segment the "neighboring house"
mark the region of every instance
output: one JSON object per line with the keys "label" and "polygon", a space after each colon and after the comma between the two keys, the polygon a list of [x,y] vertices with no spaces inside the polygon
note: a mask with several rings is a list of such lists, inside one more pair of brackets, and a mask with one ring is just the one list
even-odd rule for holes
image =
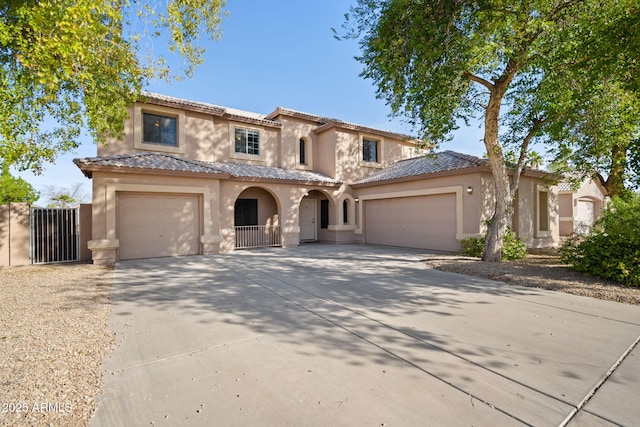
{"label": "neighboring house", "polygon": [[[449,151],[426,157],[411,137],[283,108],[264,115],[154,94],[145,94],[145,101],[131,105],[124,139],[98,147],[97,157],[73,160],[86,176],[93,179],[93,237],[88,245],[95,263],[109,264],[126,259],[228,252],[238,248],[261,246],[296,246],[303,242],[363,242],[451,251],[458,250],[461,238],[481,235],[493,207],[493,184],[487,160]],[[547,182],[545,172],[526,170],[522,177],[515,210],[513,227],[530,247],[556,246],[559,240],[558,187]]]}
{"label": "neighboring house", "polygon": [[592,229],[595,223],[600,217],[608,199],[607,191],[603,185],[600,177],[593,179],[587,179],[583,180],[577,185],[568,180],[558,183],[559,195],[560,236],[569,236],[573,234],[588,234]]}

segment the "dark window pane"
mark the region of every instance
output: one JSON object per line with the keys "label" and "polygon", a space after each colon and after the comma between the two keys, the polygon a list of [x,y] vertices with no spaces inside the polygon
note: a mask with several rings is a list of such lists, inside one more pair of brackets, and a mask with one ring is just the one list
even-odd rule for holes
{"label": "dark window pane", "polygon": [[306,165],[306,143],[304,139],[299,140],[300,164],[305,165]]}
{"label": "dark window pane", "polygon": [[370,162],[378,162],[378,142],[373,140],[363,139],[363,161]]}
{"label": "dark window pane", "polygon": [[235,203],[234,210],[234,226],[241,226],[258,225],[258,199],[237,199]]}
{"label": "dark window pane", "polygon": [[177,146],[177,129],[176,124],[178,120],[174,117],[168,117],[145,113],[143,113],[143,142],[171,146]]}
{"label": "dark window pane", "polygon": [[243,129],[236,128],[235,131],[235,152],[240,153],[246,153],[246,131]]}
{"label": "dark window pane", "polygon": [[327,229],[329,224],[329,203],[327,199],[323,199],[322,201],[321,199],[321,217],[320,221],[322,230],[323,229]]}
{"label": "dark window pane", "polygon": [[343,224],[348,224],[348,202],[349,201],[345,200],[343,202]]}

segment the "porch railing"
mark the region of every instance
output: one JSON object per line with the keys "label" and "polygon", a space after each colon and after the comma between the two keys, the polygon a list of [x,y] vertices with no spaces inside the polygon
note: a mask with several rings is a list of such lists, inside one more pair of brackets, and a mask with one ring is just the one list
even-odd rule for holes
{"label": "porch railing", "polygon": [[263,247],[277,246],[281,246],[280,225],[274,225],[270,226],[262,225],[257,225],[253,226],[235,226],[235,248],[237,249]]}

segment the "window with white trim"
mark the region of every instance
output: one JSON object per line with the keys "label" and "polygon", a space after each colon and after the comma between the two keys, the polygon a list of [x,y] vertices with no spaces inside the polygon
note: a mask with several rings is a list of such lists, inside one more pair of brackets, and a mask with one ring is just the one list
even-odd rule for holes
{"label": "window with white trim", "polygon": [[256,130],[235,127],[235,135],[234,139],[235,143],[235,152],[253,155],[260,155],[259,145],[260,133]]}

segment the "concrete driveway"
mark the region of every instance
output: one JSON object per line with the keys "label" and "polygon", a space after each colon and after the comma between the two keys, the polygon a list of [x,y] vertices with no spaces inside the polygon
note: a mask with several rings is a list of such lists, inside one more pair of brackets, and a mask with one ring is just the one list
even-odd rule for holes
{"label": "concrete driveway", "polygon": [[425,269],[421,260],[432,255],[418,250],[362,245],[312,245],[288,249],[272,248],[223,255],[143,260],[118,263],[115,273],[110,327],[116,334],[117,347],[104,363],[105,379],[92,426],[207,425],[368,425],[372,426],[445,425],[637,425],[640,415],[640,307],[487,281]]}

